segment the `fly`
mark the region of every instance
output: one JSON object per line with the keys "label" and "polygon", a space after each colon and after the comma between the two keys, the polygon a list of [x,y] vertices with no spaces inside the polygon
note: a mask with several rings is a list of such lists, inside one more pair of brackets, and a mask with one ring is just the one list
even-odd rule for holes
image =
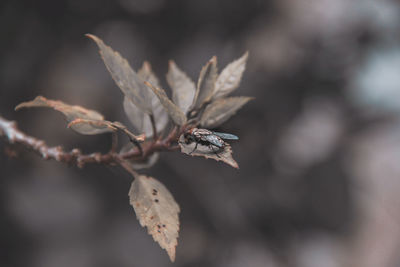
{"label": "fly", "polygon": [[196,144],[193,150],[190,154],[194,152],[197,148],[198,144],[202,144],[201,145],[210,147],[215,154],[216,152],[213,147],[217,147],[219,149],[223,149],[226,145],[225,141],[223,140],[236,140],[240,139],[236,136],[232,134],[225,133],[215,132],[205,129],[203,129],[193,128],[186,132],[184,136],[185,136],[186,143],[196,142]]}

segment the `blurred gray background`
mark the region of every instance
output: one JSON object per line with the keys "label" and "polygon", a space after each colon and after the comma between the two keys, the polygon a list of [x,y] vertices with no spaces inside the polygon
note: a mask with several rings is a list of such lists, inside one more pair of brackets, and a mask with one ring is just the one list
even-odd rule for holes
{"label": "blurred gray background", "polygon": [[233,1],[135,0],[106,1],[102,0],[19,1],[3,0],[0,5],[0,115],[16,121],[24,131],[53,145],[62,144],[66,150],[80,146],[85,152],[108,151],[111,136],[81,136],[68,129],[61,115],[49,110],[35,109],[14,112],[15,105],[39,95],[98,110],[109,119],[128,123],[122,107],[123,96],[112,80],[98,54],[98,49],[84,34],[95,33],[126,58],[135,69],[148,59],[164,86],[169,58],[173,59],[195,81],[201,68],[213,55],[217,55],[220,69],[246,51],[250,52],[247,69],[237,95],[255,96],[255,100],[248,104],[218,130],[237,134],[241,140],[232,146],[240,171],[216,162],[174,153],[164,153],[154,168],[144,171],[165,183],[181,207],[181,229],[175,264],[171,264],[166,254],[139,225],[127,195],[132,178],[120,169],[94,165],[81,169],[52,161],[45,161],[34,154],[20,149],[16,159],[5,156],[10,147],[0,140],[0,266],[59,267],[119,266],[338,267],[394,267],[400,264],[400,2],[392,0],[283,0],[267,1],[237,0]]}

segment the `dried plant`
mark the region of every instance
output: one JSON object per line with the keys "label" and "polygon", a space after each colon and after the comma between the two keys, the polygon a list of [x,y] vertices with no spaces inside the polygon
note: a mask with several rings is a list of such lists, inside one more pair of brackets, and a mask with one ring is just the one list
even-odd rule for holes
{"label": "dried plant", "polygon": [[[252,98],[248,97],[226,97],[239,86],[246,64],[248,53],[229,64],[218,74],[216,56],[212,58],[201,70],[197,85],[171,60],[167,76],[167,81],[172,90],[172,101],[160,86],[157,78],[153,72],[149,63],[145,62],[139,71],[135,72],[124,58],[96,36],[87,34],[98,45],[103,61],[115,82],[124,94],[123,108],[134,128],[134,134],[123,123],[107,121],[99,112],[38,96],[33,100],[19,104],[16,109],[36,107],[49,107],[64,114],[68,123],[68,127],[81,134],[88,135],[112,133],[113,141],[110,151],[106,154],[96,153],[85,155],[78,148],[68,152],[59,147],[48,147],[44,141],[29,136],[17,129],[16,123],[0,118],[0,134],[9,142],[23,145],[37,152],[45,159],[52,159],[81,167],[89,163],[119,165],[135,177],[129,192],[130,202],[141,225],[147,227],[149,233],[160,246],[166,250],[171,260],[174,261],[179,229],[179,216],[180,208],[167,188],[155,178],[142,175],[137,172],[139,169],[151,167],[158,159],[158,153],[164,151],[178,151],[193,156],[199,156],[224,162],[235,168],[239,168],[232,156],[231,146],[223,139],[238,139],[233,135],[217,133],[202,128],[215,128],[227,120]],[[117,131],[126,134],[130,141],[118,150]]]}

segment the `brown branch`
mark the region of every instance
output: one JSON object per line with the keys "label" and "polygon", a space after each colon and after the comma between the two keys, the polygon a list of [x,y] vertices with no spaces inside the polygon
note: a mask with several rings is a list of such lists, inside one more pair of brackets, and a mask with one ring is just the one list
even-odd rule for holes
{"label": "brown branch", "polygon": [[150,121],[151,121],[153,136],[153,140],[157,140],[157,131],[156,126],[155,119],[153,114],[149,114]]}
{"label": "brown branch", "polygon": [[0,116],[0,136],[5,137],[8,142],[12,144],[19,144],[38,153],[43,158],[47,160],[52,159],[61,162],[76,165],[81,168],[86,164],[93,163],[115,165],[113,164],[118,164],[126,169],[122,163],[126,159],[131,159],[143,160],[155,152],[160,151],[174,151],[180,148],[172,145],[176,141],[184,129],[180,129],[174,128],[164,140],[156,140],[144,143],[142,147],[135,147],[129,151],[122,153],[115,153],[114,149],[107,153],[103,154],[98,152],[89,154],[84,154],[78,149],[74,149],[68,152],[63,150],[61,146],[49,147],[44,141],[28,135],[18,129],[16,122],[6,120]]}

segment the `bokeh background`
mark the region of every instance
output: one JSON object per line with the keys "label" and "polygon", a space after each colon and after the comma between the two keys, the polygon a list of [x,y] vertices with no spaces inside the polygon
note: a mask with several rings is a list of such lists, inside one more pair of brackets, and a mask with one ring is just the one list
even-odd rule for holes
{"label": "bokeh background", "polygon": [[59,267],[121,266],[338,267],[394,267],[400,264],[400,2],[393,0],[253,0],[208,0],[196,1],[174,0],[58,0],[20,1],[2,0],[0,7],[0,115],[8,119],[17,121],[21,129],[54,145],[62,144],[66,149],[81,147],[85,152],[108,151],[111,136],[82,136],[68,130],[61,115],[49,110],[36,109],[13,112],[17,104],[41,95],[98,110],[108,119],[128,122],[122,107],[123,96],[108,74],[93,42],[84,37],[85,32],[96,34],[127,58],[135,70],[148,59],[164,85],[169,59],[173,59],[195,81],[202,66],[214,55],[218,56],[220,69],[246,51],[250,52],[247,69],[240,87],[235,94],[256,97],[234,117],[217,130],[239,135],[241,140],[233,145],[234,155],[240,166],[240,171],[216,162],[174,153],[164,153],[154,167],[144,172],[164,182],[181,206],[181,227],[176,263],[170,263],[167,255],[139,225],[127,196],[132,177],[120,169],[91,165],[83,169],[43,160],[33,153],[18,149],[16,158],[6,156],[9,146],[0,140],[0,266]]}

